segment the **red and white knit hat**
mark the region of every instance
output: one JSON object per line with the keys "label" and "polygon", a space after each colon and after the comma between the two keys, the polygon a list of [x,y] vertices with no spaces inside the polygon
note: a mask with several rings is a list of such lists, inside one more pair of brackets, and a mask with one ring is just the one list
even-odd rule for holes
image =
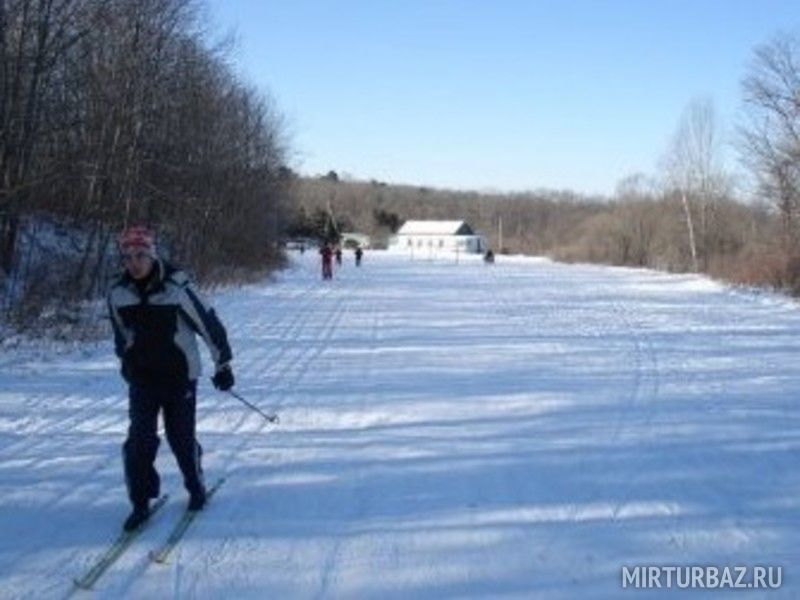
{"label": "red and white knit hat", "polygon": [[144,226],[131,226],[123,231],[118,238],[118,242],[119,248],[122,253],[138,251],[144,252],[153,257],[156,257],[156,251],[155,234],[148,228]]}

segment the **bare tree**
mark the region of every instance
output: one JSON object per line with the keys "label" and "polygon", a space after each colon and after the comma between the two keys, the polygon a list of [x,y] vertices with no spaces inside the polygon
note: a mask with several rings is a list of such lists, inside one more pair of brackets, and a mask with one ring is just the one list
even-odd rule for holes
{"label": "bare tree", "polygon": [[51,89],[52,77],[63,59],[73,46],[88,30],[89,23],[84,18],[86,0],[0,0],[0,130],[2,134],[0,138],[0,272],[10,272],[18,235],[20,214],[35,185],[40,184],[39,178],[46,173],[36,168],[38,146],[47,132],[43,131],[53,107],[46,103],[52,98]]}
{"label": "bare tree", "polygon": [[658,197],[656,182],[642,173],[638,173],[622,179],[616,186],[616,204],[613,214],[616,226],[612,229],[621,251],[617,260],[618,264],[630,264],[638,266],[653,266],[653,247],[658,218],[654,212],[655,201]]}
{"label": "bare tree", "polygon": [[711,100],[693,100],[684,111],[670,146],[663,160],[667,193],[679,199],[684,215],[693,271],[699,271],[701,266],[706,269],[709,255],[709,241],[713,233],[713,221],[717,212],[717,201],[725,193],[728,179],[720,164],[720,138],[713,105]]}
{"label": "bare tree", "polygon": [[747,123],[740,129],[742,158],[755,177],[760,195],[774,206],[781,214],[784,249],[792,255],[797,254],[799,236],[797,219],[800,208],[800,33],[790,34],[784,32],[756,50],[753,62],[743,83],[744,99],[748,114]]}

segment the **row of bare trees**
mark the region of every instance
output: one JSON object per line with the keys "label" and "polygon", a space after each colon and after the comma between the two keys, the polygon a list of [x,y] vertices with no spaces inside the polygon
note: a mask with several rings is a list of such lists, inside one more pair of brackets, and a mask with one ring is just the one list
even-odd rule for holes
{"label": "row of bare trees", "polygon": [[[192,0],[0,0],[0,279],[6,311],[35,303],[28,292],[41,277],[42,263],[35,256],[62,252],[60,267],[49,271],[59,298],[79,299],[95,295],[103,288],[114,257],[114,235],[129,222],[146,222],[156,226],[161,240],[201,277],[212,278],[239,268],[260,268],[278,259],[276,245],[287,208],[284,174],[285,145],[281,118],[268,98],[240,82],[225,61],[224,44],[210,48],[202,23],[203,6]],[[75,228],[70,250],[48,238],[40,220],[46,217]]]}
{"label": "row of bare trees", "polygon": [[[301,202],[301,214],[325,217],[329,205],[337,220],[371,235],[379,246],[387,241],[398,224],[407,219],[464,219],[484,234],[494,249],[514,253],[549,255],[564,261],[582,261],[648,267],[674,271],[692,271],[698,262],[701,270],[721,275],[732,273],[735,266],[772,235],[772,220],[766,206],[739,203],[725,196],[716,197],[706,207],[695,195],[666,187],[643,176],[632,176],[620,183],[613,199],[601,201],[564,192],[547,192],[491,195],[423,189],[406,186],[386,186],[363,182],[302,179],[295,184],[296,193]],[[696,239],[691,244],[687,230],[687,208],[696,224]]]}

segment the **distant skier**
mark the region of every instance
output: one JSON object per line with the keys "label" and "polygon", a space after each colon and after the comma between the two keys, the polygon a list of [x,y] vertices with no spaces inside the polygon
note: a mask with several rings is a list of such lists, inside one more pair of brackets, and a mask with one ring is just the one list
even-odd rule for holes
{"label": "distant skier", "polygon": [[207,345],[216,367],[213,383],[217,389],[227,391],[235,384],[230,364],[232,356],[225,329],[215,313],[199,296],[185,273],[157,257],[154,233],[144,227],[130,227],[119,236],[118,243],[125,270],[109,291],[108,304],[113,328],[116,354],[121,360],[121,374],[129,386],[129,425],[127,438],[123,446],[124,469],[128,493],[133,509],[122,527],[127,531],[134,530],[150,517],[149,500],[160,495],[160,479],[154,464],[160,441],[157,434],[158,414],[162,412],[167,439],[183,475],[184,484],[190,496],[187,510],[196,511],[205,507],[206,495],[201,464],[202,449],[195,436],[196,387],[201,368],[195,334],[199,334]]}
{"label": "distant skier", "polygon": [[323,279],[332,279],[332,262],[333,252],[331,248],[327,243],[319,251],[322,258],[322,275]]}
{"label": "distant skier", "polygon": [[492,250],[490,249],[485,253],[484,258],[485,263],[489,264],[493,264],[495,260],[494,254]]}
{"label": "distant skier", "polygon": [[359,247],[357,247],[355,253],[355,263],[358,268],[361,264],[362,259],[363,255],[363,250]]}
{"label": "distant skier", "polygon": [[340,247],[337,247],[335,252],[335,256],[337,264],[337,265],[341,266],[342,262],[342,251]]}

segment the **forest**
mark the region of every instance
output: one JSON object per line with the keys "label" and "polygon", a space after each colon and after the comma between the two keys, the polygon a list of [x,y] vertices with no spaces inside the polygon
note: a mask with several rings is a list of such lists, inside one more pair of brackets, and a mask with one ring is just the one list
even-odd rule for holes
{"label": "forest", "polygon": [[211,43],[213,36],[204,28],[203,6],[190,0],[0,0],[0,303],[5,320],[24,327],[35,323],[47,307],[63,308],[102,295],[118,265],[116,236],[127,224],[147,223],[156,228],[163,253],[188,265],[204,281],[238,280],[281,264],[278,242],[289,202],[284,181],[286,143],[281,117],[270,97],[240,80],[226,60],[226,39]]}

